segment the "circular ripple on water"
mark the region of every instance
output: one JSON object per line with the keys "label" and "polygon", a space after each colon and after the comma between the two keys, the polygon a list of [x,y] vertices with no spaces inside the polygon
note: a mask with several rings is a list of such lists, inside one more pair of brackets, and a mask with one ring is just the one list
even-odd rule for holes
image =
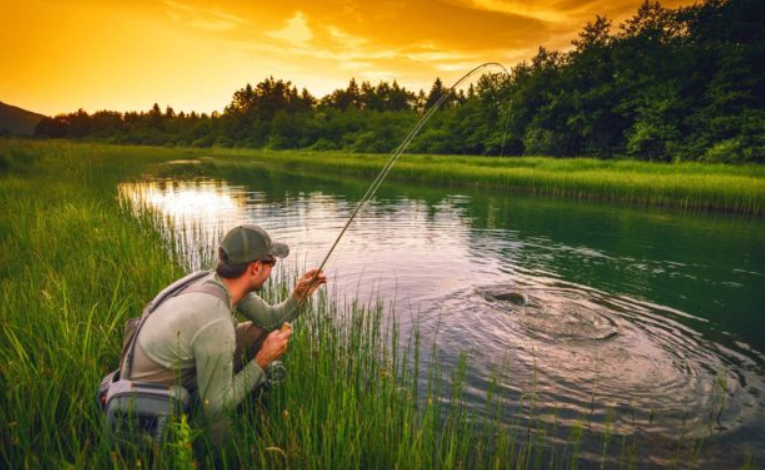
{"label": "circular ripple on water", "polygon": [[496,285],[480,288],[478,291],[484,298],[500,309],[515,315],[529,335],[553,341],[587,340],[591,341],[610,339],[618,334],[618,329],[611,317],[608,309],[574,293],[559,289],[555,291],[524,288],[508,285]]}
{"label": "circular ripple on water", "polygon": [[[535,281],[485,287],[476,290],[486,307],[495,314],[493,324],[499,342],[528,368],[535,370],[537,385],[549,403],[571,410],[576,415],[588,414],[593,402],[624,409],[636,410],[657,418],[650,424],[654,430],[671,434],[683,429],[691,434],[704,432],[712,426],[719,432],[731,431],[744,425],[762,411],[758,396],[764,388],[761,362],[711,340],[691,326],[702,324],[702,320],[671,309],[605,293],[586,287],[554,280]],[[506,301],[522,297],[524,302]]]}

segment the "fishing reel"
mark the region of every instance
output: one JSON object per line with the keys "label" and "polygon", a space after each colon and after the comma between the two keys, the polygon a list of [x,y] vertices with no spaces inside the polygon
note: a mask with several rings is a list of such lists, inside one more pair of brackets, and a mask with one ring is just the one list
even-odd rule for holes
{"label": "fishing reel", "polygon": [[284,364],[281,360],[277,360],[272,362],[269,366],[266,371],[267,380],[267,384],[269,388],[273,388],[278,386],[282,384],[286,379],[287,375],[287,370]]}

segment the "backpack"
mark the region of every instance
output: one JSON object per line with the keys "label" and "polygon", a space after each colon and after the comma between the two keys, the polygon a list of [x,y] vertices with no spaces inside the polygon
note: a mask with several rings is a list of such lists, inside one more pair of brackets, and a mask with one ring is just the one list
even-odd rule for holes
{"label": "backpack", "polygon": [[178,280],[164,289],[151,301],[147,304],[140,317],[131,318],[126,324],[123,337],[120,367],[103,378],[97,392],[97,402],[106,415],[107,431],[118,444],[145,447],[155,443],[160,443],[164,437],[169,418],[180,413],[188,413],[190,404],[190,392],[178,384],[170,386],[166,384],[132,381],[130,377],[135,346],[139,332],[148,318],[164,301],[185,293],[200,292],[212,295],[226,302],[228,296],[220,288],[197,282],[210,273],[206,271],[198,271]]}

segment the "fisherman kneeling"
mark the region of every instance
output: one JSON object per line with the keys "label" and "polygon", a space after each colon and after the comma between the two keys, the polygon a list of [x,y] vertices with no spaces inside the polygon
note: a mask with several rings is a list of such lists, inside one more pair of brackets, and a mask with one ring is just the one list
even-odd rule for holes
{"label": "fisherman kneeling", "polygon": [[[269,277],[277,259],[286,257],[290,251],[286,244],[272,241],[266,231],[256,225],[243,225],[233,229],[226,234],[218,250],[218,262],[215,272],[201,273],[187,286],[182,286],[165,298],[158,297],[159,305],[143,316],[131,352],[127,351],[121,372],[122,378],[142,383],[155,383],[169,386],[179,383],[198,398],[211,427],[213,441],[222,442],[229,430],[228,415],[241,401],[266,382],[268,367],[286,351],[292,330],[288,323],[300,313],[300,304],[326,282],[325,276],[313,269],[302,275],[288,300],[272,306],[253,293],[261,289]],[[241,323],[235,321],[234,312],[239,312],[251,321]]]}

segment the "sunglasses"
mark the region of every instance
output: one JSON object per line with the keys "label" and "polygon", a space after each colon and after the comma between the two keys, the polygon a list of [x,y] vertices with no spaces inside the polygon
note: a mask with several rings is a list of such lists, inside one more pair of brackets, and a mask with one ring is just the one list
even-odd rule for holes
{"label": "sunglasses", "polygon": [[261,264],[270,266],[274,266],[276,264],[277,260],[274,256],[269,256],[258,260]]}

